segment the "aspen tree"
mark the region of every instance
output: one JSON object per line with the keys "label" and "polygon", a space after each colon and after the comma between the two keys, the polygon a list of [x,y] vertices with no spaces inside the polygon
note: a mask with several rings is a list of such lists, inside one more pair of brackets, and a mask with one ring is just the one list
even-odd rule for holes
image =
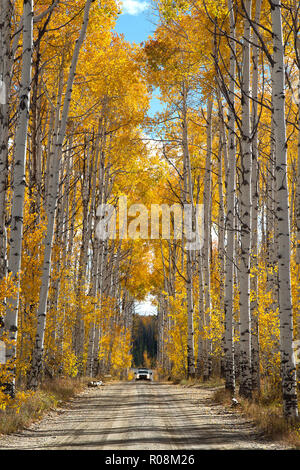
{"label": "aspen tree", "polygon": [[[210,97],[207,102],[206,133],[206,138],[207,144],[205,170],[203,200],[204,205],[203,250],[203,275],[204,297],[204,324],[209,330],[210,326],[211,312],[211,300],[210,291],[211,287],[210,274],[210,246],[211,220],[211,188],[212,146],[212,119],[213,101]],[[206,338],[205,341],[204,352],[203,379],[207,380],[210,378],[212,370],[212,343],[210,338]]]}
{"label": "aspen tree", "polygon": [[226,197],[227,208],[226,217],[226,241],[225,282],[224,302],[225,330],[224,352],[225,358],[225,387],[234,394],[235,388],[234,355],[233,334],[233,301],[234,291],[233,287],[234,259],[234,225],[235,191],[236,165],[236,153],[235,120],[234,112],[235,104],[235,71],[236,67],[235,63],[236,57],[235,30],[235,19],[232,0],[228,0],[228,4],[230,27],[230,73],[229,96],[230,104],[228,107],[228,171]]}
{"label": "aspen tree", "polygon": [[290,262],[290,237],[289,214],[289,200],[287,180],[287,161],[285,107],[285,62],[282,23],[281,0],[273,0],[270,3],[271,9],[273,40],[273,63],[272,84],[274,96],[273,106],[276,164],[276,211],[278,259],[279,302],[280,318],[280,347],[283,403],[284,415],[291,420],[298,415],[295,357],[292,345],[293,339],[293,323],[291,293]]}
{"label": "aspen tree", "polygon": [[[194,209],[193,204],[193,196],[191,174],[191,167],[189,150],[188,145],[188,130],[187,107],[187,99],[188,95],[187,84],[183,81],[182,92],[182,135],[183,157],[184,160],[183,165],[184,193],[184,207],[185,211],[189,210],[187,205],[189,202],[190,213],[186,214],[190,219],[189,221],[190,225],[188,232],[192,232],[192,228],[194,218],[193,213]],[[187,377],[195,377],[194,335],[194,326],[193,322],[194,312],[193,289],[193,263],[190,242],[191,233],[186,234],[187,239],[186,262],[186,281],[187,303],[188,332],[187,349]]]}
{"label": "aspen tree", "polygon": [[58,186],[59,182],[59,168],[60,158],[65,137],[67,121],[72,93],[72,89],[80,50],[85,37],[88,23],[90,8],[93,0],[87,0],[85,4],[83,21],[79,37],[76,42],[70,67],[63,107],[59,131],[55,138],[53,156],[52,154],[53,166],[52,173],[50,178],[47,205],[47,214],[48,220],[47,231],[44,243],[45,248],[44,255],[44,262],[38,312],[38,322],[34,348],[31,368],[28,380],[28,388],[37,388],[41,376],[44,346],[44,340],[46,321],[47,302],[50,276],[52,243],[54,230],[55,209],[56,207]]}
{"label": "aspen tree", "polygon": [[12,56],[11,45],[11,20],[13,13],[13,3],[9,0],[2,0],[0,7],[0,45],[1,49],[0,64],[1,95],[0,112],[0,279],[4,278],[7,273],[7,253],[6,212],[7,206],[6,202],[7,196],[8,160],[9,132],[9,101],[11,81]]}
{"label": "aspen tree", "polygon": [[[14,147],[13,203],[12,201],[11,227],[9,243],[10,247],[10,252],[8,264],[8,269],[13,275],[19,288],[20,282],[20,275],[22,248],[23,226],[23,214],[25,190],[25,174],[27,143],[27,133],[29,118],[30,92],[33,42],[33,0],[24,0],[23,7],[23,32],[22,63],[21,80],[20,84],[18,108],[18,122],[16,132]],[[6,348],[6,361],[13,363],[16,357],[16,345],[18,325],[19,294],[15,297],[9,299],[5,321],[5,328],[9,334],[9,339],[13,342],[11,346]],[[13,366],[13,375],[11,383],[8,386],[8,392],[13,397],[15,393],[15,369]]]}
{"label": "aspen tree", "polygon": [[[258,164],[259,150],[258,134],[257,130],[258,124],[258,93],[259,63],[258,65],[259,55],[258,38],[255,34],[253,38],[252,59],[253,66],[252,79],[252,114],[251,118],[252,128],[252,178],[251,182],[252,192],[252,216],[251,227],[252,231],[251,248],[251,267],[254,271],[250,281],[250,286],[252,298],[250,305],[251,311],[251,325],[252,329],[251,342],[251,352],[252,384],[254,390],[260,390],[260,372],[259,349],[259,326],[257,305],[258,289],[257,275],[258,261],[258,227],[259,181],[259,168]],[[260,19],[262,0],[257,0],[255,14],[255,22],[258,26]]]}
{"label": "aspen tree", "polygon": [[250,53],[251,25],[249,19],[251,12],[252,0],[245,0],[244,7],[246,16],[244,20],[243,49],[243,64],[241,94],[242,105],[241,144],[240,179],[240,210],[241,232],[241,256],[239,269],[240,283],[240,387],[239,391],[242,396],[250,397],[252,393],[251,360],[251,328],[250,305],[250,259],[251,237],[251,224],[252,202],[251,182],[252,162],[250,118]]}

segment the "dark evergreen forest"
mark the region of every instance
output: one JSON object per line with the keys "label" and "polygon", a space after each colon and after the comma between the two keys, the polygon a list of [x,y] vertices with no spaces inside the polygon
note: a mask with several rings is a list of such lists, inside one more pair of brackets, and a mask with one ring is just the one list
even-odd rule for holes
{"label": "dark evergreen forest", "polygon": [[133,365],[136,367],[145,367],[154,368],[156,363],[157,349],[157,317],[154,315],[143,316],[141,315],[135,315],[133,321],[133,344],[132,348],[133,360]]}

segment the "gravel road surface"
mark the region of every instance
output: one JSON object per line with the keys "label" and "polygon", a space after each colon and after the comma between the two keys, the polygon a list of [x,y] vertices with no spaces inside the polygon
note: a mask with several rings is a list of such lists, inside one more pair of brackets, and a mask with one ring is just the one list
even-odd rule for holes
{"label": "gravel road surface", "polygon": [[213,402],[212,397],[213,391],[196,388],[191,388],[156,382],[120,382],[86,390],[62,408],[51,412],[40,421],[22,432],[0,438],[0,449],[34,449],[55,450],[59,449],[128,450],[229,449],[261,449],[272,450],[287,449],[282,444],[267,441],[259,434],[251,423],[235,412]]}

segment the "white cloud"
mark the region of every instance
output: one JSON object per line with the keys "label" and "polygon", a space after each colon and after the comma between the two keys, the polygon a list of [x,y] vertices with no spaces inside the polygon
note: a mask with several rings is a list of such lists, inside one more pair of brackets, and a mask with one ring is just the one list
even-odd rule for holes
{"label": "white cloud", "polygon": [[152,302],[156,299],[150,294],[149,293],[144,301],[136,301],[135,304],[135,313],[141,315],[156,315],[157,313],[157,308]]}
{"label": "white cloud", "polygon": [[134,15],[138,15],[144,11],[149,8],[149,6],[148,2],[144,1],[134,0],[123,0],[122,3],[122,13],[125,14]]}

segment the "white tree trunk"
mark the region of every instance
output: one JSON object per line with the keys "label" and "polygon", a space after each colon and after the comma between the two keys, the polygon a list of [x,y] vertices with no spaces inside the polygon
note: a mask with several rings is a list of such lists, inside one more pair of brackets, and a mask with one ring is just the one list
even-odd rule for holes
{"label": "white tree trunk", "polygon": [[198,336],[198,346],[197,359],[196,376],[200,379],[203,367],[203,339],[200,333],[203,331],[204,303],[203,287],[202,270],[202,259],[201,252],[199,249],[198,258],[198,277],[199,295],[199,299],[198,303],[199,307]]}
{"label": "white tree trunk", "polygon": [[235,197],[236,159],[235,117],[233,109],[235,104],[235,52],[236,48],[235,41],[235,19],[232,0],[228,0],[228,5],[230,25],[230,46],[231,50],[230,55],[230,72],[229,99],[231,104],[228,108],[228,169],[226,199],[226,242],[225,281],[225,294],[224,305],[225,327],[224,356],[225,387],[233,393],[235,392],[234,348],[233,339],[233,298],[234,294],[233,289],[234,259],[234,219]]}
{"label": "white tree trunk", "polygon": [[91,150],[90,145],[88,142],[84,150],[83,163],[83,177],[81,190],[82,220],[82,231],[79,262],[78,268],[77,289],[76,295],[77,299],[76,306],[76,316],[74,332],[74,351],[77,358],[78,368],[79,373],[82,374],[83,370],[84,337],[84,321],[82,313],[82,297],[84,296],[84,292],[86,280],[88,257],[88,251],[90,239],[90,227],[89,220],[92,218],[89,210],[90,196],[90,189],[91,185],[89,181],[91,174],[91,168],[90,164],[91,160]]}
{"label": "white tree trunk", "polygon": [[[217,87],[217,93],[219,112],[219,127],[220,125],[219,136],[218,161],[218,188],[219,198],[218,221],[218,249],[219,271],[219,283],[220,281],[219,298],[221,316],[223,315],[224,309],[225,263],[225,209],[224,204],[223,181],[223,167],[225,174],[225,188],[229,185],[227,179],[228,175],[228,169],[227,165],[228,159],[228,155],[227,140],[224,122],[224,116],[219,89]],[[224,376],[224,357],[221,355],[221,376]],[[222,343],[223,351],[225,347],[225,330],[223,330]],[[224,167],[222,166],[224,161]]]}
{"label": "white tree trunk", "polygon": [[273,0],[271,6],[273,41],[273,68],[272,81],[274,101],[273,108],[275,139],[276,171],[276,207],[277,229],[276,235],[278,248],[279,305],[280,317],[280,343],[283,404],[285,418],[295,418],[298,414],[295,359],[292,345],[293,339],[293,323],[291,293],[290,262],[290,237],[289,214],[289,200],[287,180],[287,151],[285,109],[285,69],[281,6],[281,0]]}
{"label": "white tree trunk", "polygon": [[[241,230],[241,245],[240,280],[240,383],[240,394],[246,397],[250,397],[252,392],[251,356],[251,328],[250,305],[250,259],[251,237],[251,213],[252,209],[251,190],[251,178],[252,158],[250,120],[250,48],[251,28],[249,20],[245,17],[244,22],[243,51],[243,70],[241,96],[242,96],[242,119],[240,185],[240,208]],[[251,0],[245,0],[245,10],[249,17],[251,14]]]}
{"label": "white tree trunk", "polygon": [[[93,376],[94,355],[95,349],[96,326],[97,322],[97,311],[98,305],[95,305],[93,313],[93,318],[90,326],[89,333],[88,351],[87,358],[87,365],[86,367],[87,375],[91,377]],[[92,285],[90,294],[94,299],[97,293],[98,282],[98,276],[99,252],[99,241],[94,239],[93,258],[92,264],[91,283]]]}
{"label": "white tree trunk", "polygon": [[[25,176],[27,144],[27,133],[29,118],[30,94],[32,53],[33,47],[33,0],[24,0],[23,15],[23,40],[22,63],[21,81],[20,85],[18,109],[18,122],[16,132],[14,152],[13,193],[10,237],[9,241],[10,249],[8,268],[13,275],[18,287],[20,283],[20,276],[22,248],[23,226],[23,214],[25,190]],[[18,324],[19,295],[9,299],[5,321],[5,327],[13,344],[6,348],[6,361],[15,361],[16,355],[16,344]],[[10,395],[14,396],[15,380],[15,370],[13,367],[13,381],[8,385]]]}
{"label": "white tree trunk", "polygon": [[[192,253],[188,246],[187,246],[186,259],[186,284],[187,306],[187,322],[188,326],[187,349],[187,377],[195,377],[194,337],[194,327],[193,320],[194,316],[193,293],[193,260]],[[190,204],[191,214],[193,220],[193,196],[191,176],[190,158],[188,144],[188,132],[187,109],[187,97],[188,95],[186,85],[187,84],[183,83],[183,89],[182,96],[183,94],[182,107],[182,131],[183,161],[184,175],[183,173],[184,183],[184,204]],[[189,245],[189,234],[187,234],[187,245]]]}
{"label": "white tree trunk", "polygon": [[[258,90],[259,66],[258,62],[259,56],[258,38],[255,34],[253,40],[252,61],[253,65],[252,84],[252,128],[253,132],[252,151],[252,180],[251,184],[252,188],[252,222],[251,259],[251,268],[257,269],[258,263],[258,205],[259,201],[258,158],[258,135],[257,131],[258,117],[258,107],[257,103],[258,97]],[[250,304],[251,312],[251,326],[252,324],[251,349],[252,383],[253,389],[260,390],[260,369],[259,346],[259,338],[258,305],[257,301],[258,295],[258,287],[257,276],[253,275],[250,281],[250,287],[252,295],[252,299]],[[260,20],[261,8],[262,0],[257,0],[256,4],[255,19],[256,26]]]}
{"label": "white tree trunk", "polygon": [[[88,348],[87,363],[87,372],[91,377],[93,374],[93,365],[95,361],[94,353],[95,351],[95,342],[97,319],[97,306],[95,305],[92,324],[90,325],[89,336]],[[91,289],[90,296],[95,297],[97,292],[98,286],[98,272],[100,255],[99,245],[99,241],[96,239],[94,239],[93,246],[93,256],[91,274]],[[98,136],[96,140],[95,151],[94,163],[93,168],[93,173],[91,187],[91,213],[96,214],[97,207],[95,207],[96,201],[96,187],[98,167],[100,152],[99,148],[100,136],[100,125],[98,131]],[[89,224],[91,224],[92,218],[91,216],[89,219]],[[91,227],[88,230],[91,237]]]}
{"label": "white tree trunk", "polygon": [[46,319],[47,302],[49,286],[51,263],[52,242],[53,238],[55,214],[59,179],[59,165],[62,148],[65,137],[67,121],[72,93],[72,89],[80,50],[85,37],[88,23],[90,8],[93,0],[87,0],[85,6],[82,26],[80,34],[75,46],[69,73],[59,132],[55,140],[55,145],[54,149],[52,178],[50,178],[47,205],[47,216],[48,218],[47,231],[44,241],[45,250],[44,251],[44,258],[42,274],[42,282],[39,301],[37,329],[31,367],[30,373],[28,379],[28,388],[36,388],[38,385],[42,368]]}
{"label": "white tree trunk", "polygon": [[[207,103],[207,117],[206,138],[207,142],[206,161],[204,180],[204,185],[203,202],[204,206],[203,237],[203,247],[202,251],[203,255],[203,275],[204,297],[204,325],[210,329],[211,309],[210,282],[210,243],[211,221],[211,187],[212,145],[212,116],[213,102],[210,98]],[[212,342],[210,338],[206,338],[204,342],[204,354],[203,375],[203,379],[207,380],[210,378],[212,370]]]}
{"label": "white tree trunk", "polygon": [[5,224],[6,208],[6,196],[8,172],[9,118],[9,101],[11,81],[12,55],[10,46],[11,36],[11,19],[13,12],[13,6],[11,0],[2,0],[0,7],[0,46],[1,50],[0,54],[0,76],[3,102],[0,105],[0,280],[7,275],[7,255],[6,251],[7,245],[7,236]]}

